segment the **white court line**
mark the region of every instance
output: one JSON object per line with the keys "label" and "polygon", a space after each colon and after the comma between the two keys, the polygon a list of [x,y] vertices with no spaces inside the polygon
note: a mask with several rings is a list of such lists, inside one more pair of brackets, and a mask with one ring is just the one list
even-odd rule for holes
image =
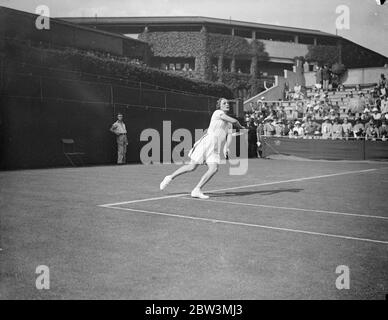
{"label": "white court line", "polygon": [[138,212],[156,215],[187,219],[194,220],[233,225],[252,227],[259,228],[298,233],[313,235],[352,240],[384,244],[388,244],[388,241],[377,240],[340,235],[323,233],[302,230],[285,228],[254,224],[239,222],[206,218],[191,216],[187,216],[183,215],[166,213],[153,211],[144,210],[127,208],[119,207],[107,207],[107,208],[127,211]]}
{"label": "white court line", "polygon": [[183,197],[182,199],[199,201],[209,202],[222,203],[235,205],[242,206],[246,206],[259,207],[276,209],[307,212],[324,213],[328,214],[339,215],[352,216],[370,218],[383,219],[388,220],[388,217],[382,216],[367,215],[351,213],[340,212],[323,210],[309,209],[300,208],[286,207],[267,205],[254,204],[248,203],[234,202],[209,199],[203,200],[196,198],[187,197]]}
{"label": "white court line", "polygon": [[[262,186],[279,184],[291,182],[295,182],[309,180],[324,178],[329,177],[345,175],[359,173],[363,173],[375,171],[378,169],[368,169],[366,170],[350,171],[331,174],[315,176],[299,178],[280,181],[271,182],[256,184],[241,186],[225,188],[206,191],[207,193],[224,191],[241,189]],[[107,207],[126,204],[130,204],[165,199],[182,197],[188,195],[188,193],[183,193],[179,194],[158,197],[142,199],[106,204],[98,205],[101,207]]]}

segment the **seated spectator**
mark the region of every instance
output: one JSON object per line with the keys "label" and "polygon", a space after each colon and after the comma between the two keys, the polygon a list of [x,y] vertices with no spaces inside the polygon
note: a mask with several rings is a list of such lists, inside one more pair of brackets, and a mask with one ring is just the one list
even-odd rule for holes
{"label": "seated spectator", "polygon": [[336,114],[334,109],[331,109],[328,116],[330,121],[332,121],[336,119],[337,119],[337,114]]}
{"label": "seated spectator", "polygon": [[292,136],[297,137],[303,137],[304,135],[304,131],[301,125],[301,122],[300,121],[296,121],[295,124],[294,128],[292,130]]}
{"label": "seated spectator", "polygon": [[361,91],[359,91],[358,94],[358,96],[360,108],[364,109],[367,108],[367,101],[365,97],[363,92]]}
{"label": "seated spectator", "polygon": [[313,108],[313,101],[311,96],[309,96],[305,102],[306,108],[306,109]]}
{"label": "seated spectator", "polygon": [[270,108],[270,115],[274,120],[277,116],[277,110],[276,110],[277,108],[275,104],[276,103],[273,103]]}
{"label": "seated spectator", "polygon": [[323,110],[321,108],[320,104],[316,104],[314,107],[314,119],[317,120],[321,119],[322,118]]}
{"label": "seated spectator", "polygon": [[352,130],[353,132],[352,124],[349,122],[347,117],[346,116],[343,120],[343,124],[342,125],[344,136],[345,138],[352,137],[353,137]]}
{"label": "seated spectator", "polygon": [[379,138],[380,134],[379,130],[377,126],[377,123],[371,119],[368,126],[365,129],[365,137],[366,139],[375,140],[378,138]]}
{"label": "seated spectator", "polygon": [[286,120],[287,118],[287,114],[286,114],[284,106],[280,106],[278,110],[276,115],[279,120]]}
{"label": "seated spectator", "polygon": [[379,85],[376,85],[373,90],[372,93],[372,95],[374,99],[379,98],[381,93],[380,94],[380,90]]}
{"label": "seated spectator", "polygon": [[341,124],[340,125],[337,118],[333,119],[334,123],[332,126],[332,138],[333,140],[338,139],[342,139],[343,135],[343,128]]}
{"label": "seated spectator", "polygon": [[317,124],[312,122],[312,120],[311,118],[307,118],[306,123],[304,125],[304,130],[306,137],[311,138],[316,134],[317,128]]}
{"label": "seated spectator", "polygon": [[293,119],[297,119],[298,117],[297,105],[294,103],[294,105],[292,107],[291,118]]}
{"label": "seated spectator", "polygon": [[277,121],[276,121],[274,125],[275,129],[275,135],[278,136],[284,136],[284,126],[285,128],[283,121],[284,120],[279,120]]}
{"label": "seated spectator", "polygon": [[356,123],[353,128],[353,133],[355,138],[359,138],[358,139],[363,137],[365,132],[365,128],[360,118],[357,118],[356,121]]}
{"label": "seated spectator", "polygon": [[373,118],[370,118],[368,122],[365,123],[365,132],[368,128],[368,127],[372,126],[374,122]]}
{"label": "seated spectator", "polygon": [[333,108],[336,114],[339,114],[340,112],[340,106],[338,101],[336,101],[335,106],[334,104]]}
{"label": "seated spectator", "polygon": [[275,129],[273,125],[272,124],[273,119],[270,117],[268,117],[264,119],[264,135],[267,136],[271,136],[275,134]]}
{"label": "seated spectator", "polygon": [[303,99],[303,93],[301,91],[302,88],[300,84],[298,83],[296,83],[294,87],[294,94],[293,98],[296,100]]}
{"label": "seated spectator", "polygon": [[304,110],[304,103],[302,101],[298,101],[300,102],[297,102],[296,108],[297,114],[297,118],[299,119],[303,118]]}
{"label": "seated spectator", "polygon": [[388,127],[386,123],[388,122],[384,119],[381,121],[381,126],[379,128],[379,134],[380,138],[384,141],[386,141],[388,137]]}
{"label": "seated spectator", "polygon": [[349,108],[354,115],[359,116],[363,113],[364,109],[361,104],[359,97],[354,97],[352,93],[350,93],[347,104],[348,104]]}
{"label": "seated spectator", "polygon": [[367,90],[367,93],[365,95],[366,103],[368,107],[374,106],[375,104],[375,100],[372,93],[371,94],[370,90]]}
{"label": "seated spectator", "polygon": [[321,136],[321,132],[322,126],[320,123],[313,121],[313,125],[315,126],[315,130],[314,134],[317,138],[317,136]]}
{"label": "seated spectator", "polygon": [[385,96],[381,101],[380,108],[382,116],[383,115],[388,113],[388,103],[387,96]]}
{"label": "seated spectator", "polygon": [[354,113],[352,113],[350,109],[348,109],[347,116],[345,116],[349,119],[355,119],[356,117]]}
{"label": "seated spectator", "polygon": [[372,109],[372,117],[376,122],[376,120],[380,120],[381,118],[381,113],[379,113],[378,107],[377,109],[376,107]]}
{"label": "seated spectator", "polygon": [[325,117],[324,119],[324,123],[322,125],[322,139],[327,139],[331,137],[332,133],[332,125],[329,119],[329,117]]}
{"label": "seated spectator", "polygon": [[328,116],[330,112],[331,108],[331,106],[323,100],[321,100],[320,103],[320,108],[322,111],[323,116]]}
{"label": "seated spectator", "polygon": [[365,121],[369,121],[372,117],[369,109],[365,108],[365,109],[362,114],[361,117],[362,120]]}
{"label": "seated spectator", "polygon": [[285,136],[288,136],[290,131],[290,125],[287,121],[286,119],[284,122],[283,120],[284,129],[283,127],[284,133],[283,135]]}
{"label": "seated spectator", "polygon": [[314,111],[312,107],[309,107],[306,111],[305,115],[306,119],[311,118],[309,119],[314,119]]}

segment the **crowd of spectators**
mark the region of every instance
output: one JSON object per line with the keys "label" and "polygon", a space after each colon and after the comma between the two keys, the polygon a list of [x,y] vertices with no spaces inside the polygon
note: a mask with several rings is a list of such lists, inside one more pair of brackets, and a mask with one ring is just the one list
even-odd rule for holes
{"label": "crowd of spectators", "polygon": [[[353,91],[348,91],[342,95],[340,100],[335,102],[330,99],[329,90],[314,88],[309,96],[300,85],[296,84],[294,90],[289,92],[288,101],[266,101],[263,97],[256,103],[251,103],[248,111],[245,112],[245,123],[249,130],[249,144],[253,150],[262,136],[287,136],[292,138],[317,139],[356,139],[381,140],[386,141],[388,137],[388,83],[382,73],[379,83],[372,89],[362,92],[359,87],[355,87]],[[343,91],[344,87],[339,86],[335,91]]]}

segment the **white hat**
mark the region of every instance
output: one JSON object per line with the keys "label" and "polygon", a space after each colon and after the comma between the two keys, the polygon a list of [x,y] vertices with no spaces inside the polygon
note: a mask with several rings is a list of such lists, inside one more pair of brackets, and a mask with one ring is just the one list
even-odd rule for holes
{"label": "white hat", "polygon": [[296,125],[297,124],[301,124],[301,122],[300,121],[296,121],[295,124]]}
{"label": "white hat", "polygon": [[367,108],[364,108],[366,109],[362,112],[366,113],[371,111]]}
{"label": "white hat", "polygon": [[372,110],[372,112],[376,112],[374,111],[378,112],[379,111],[377,107],[374,107]]}

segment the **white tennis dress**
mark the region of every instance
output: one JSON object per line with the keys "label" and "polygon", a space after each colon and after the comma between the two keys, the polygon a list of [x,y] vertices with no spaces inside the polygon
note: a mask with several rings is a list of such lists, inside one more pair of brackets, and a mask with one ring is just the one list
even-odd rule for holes
{"label": "white tennis dress", "polygon": [[196,142],[191,150],[190,150],[188,155],[192,161],[199,164],[208,163],[215,163],[219,164],[221,160],[220,154],[222,145],[226,142],[227,134],[232,132],[233,125],[230,123],[220,118],[225,112],[221,110],[215,110],[212,116],[209,127],[204,135]]}

